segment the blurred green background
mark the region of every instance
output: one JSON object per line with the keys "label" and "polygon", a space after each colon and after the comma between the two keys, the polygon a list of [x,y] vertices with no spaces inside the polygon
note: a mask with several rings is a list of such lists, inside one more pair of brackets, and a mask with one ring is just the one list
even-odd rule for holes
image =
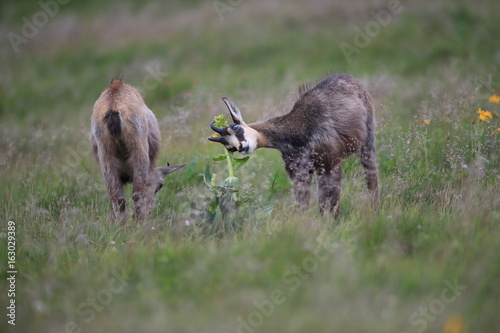
{"label": "blurred green background", "polygon": [[[480,332],[497,332],[500,307],[499,174],[500,105],[487,100],[500,89],[500,51],[498,44],[500,3],[495,0],[471,1],[327,1],[323,0],[259,1],[67,1],[4,1],[0,6],[0,195],[3,220],[1,224],[1,308],[7,305],[7,220],[16,221],[17,251],[17,326],[10,326],[4,316],[0,325],[8,332]],[[202,174],[208,164],[221,180],[228,174],[223,163],[211,161],[223,148],[207,141],[210,121],[218,114],[229,116],[220,98],[227,95],[238,104],[247,123],[289,111],[297,97],[297,86],[343,71],[361,79],[376,101],[377,143],[382,205],[377,213],[369,208],[361,165],[354,157],[345,161],[340,220],[320,216],[314,205],[305,214],[295,214],[289,183],[278,151],[258,150],[237,173],[242,182],[240,194],[248,199],[238,213],[214,227],[204,214],[212,194],[204,184]],[[151,219],[140,227],[132,220],[125,226],[112,224],[99,166],[92,157],[88,140],[93,103],[116,75],[139,89],[160,123],[163,138],[159,164],[189,163],[187,167],[167,177],[166,186],[159,193]],[[478,120],[478,108],[493,113],[490,121]]]}

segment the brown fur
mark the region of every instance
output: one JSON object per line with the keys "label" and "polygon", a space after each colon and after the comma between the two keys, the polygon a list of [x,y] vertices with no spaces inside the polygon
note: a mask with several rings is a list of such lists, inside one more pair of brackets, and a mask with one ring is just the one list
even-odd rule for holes
{"label": "brown fur", "polygon": [[[246,125],[242,119],[238,119],[239,111],[230,101],[226,102],[236,123],[243,127],[246,137],[257,137],[257,148],[265,147],[278,149],[281,153],[288,174],[291,179],[296,201],[300,208],[309,205],[311,177],[315,172],[318,177],[318,193],[320,210],[338,214],[342,172],[342,163],[345,158],[354,153],[358,154],[365,169],[367,186],[375,205],[379,204],[377,165],[376,161],[374,132],[375,128],[373,100],[370,95],[359,81],[346,74],[338,74],[329,77],[308,90],[301,88],[302,95],[288,114],[261,122]],[[233,138],[225,136],[211,141],[224,143],[235,142]]]}
{"label": "brown fur", "polygon": [[135,218],[142,219],[151,212],[154,195],[163,185],[163,177],[167,174],[176,170],[183,166],[171,166],[156,168],[156,160],[158,156],[160,144],[160,132],[157,120],[153,113],[145,104],[139,92],[134,88],[124,83],[120,80],[113,80],[111,84],[101,95],[95,104],[91,120],[91,143],[94,154],[100,164],[110,201],[112,219],[126,220],[125,203],[123,185],[129,182],[133,183],[133,198],[135,205]]}

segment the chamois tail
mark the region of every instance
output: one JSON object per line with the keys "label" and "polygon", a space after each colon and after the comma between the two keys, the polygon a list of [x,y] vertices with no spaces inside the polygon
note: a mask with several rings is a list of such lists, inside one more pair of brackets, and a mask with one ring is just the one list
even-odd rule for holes
{"label": "chamois tail", "polygon": [[116,139],[120,136],[121,132],[121,119],[119,111],[113,110],[109,110],[105,117],[104,116],[104,121],[112,137]]}
{"label": "chamois tail", "polygon": [[108,89],[108,92],[110,96],[110,101],[109,110],[104,118],[104,121],[112,137],[117,138],[120,136],[122,127],[121,126],[121,119],[119,111],[115,110],[114,105],[114,100],[119,92],[123,86],[122,80],[118,78],[113,79]]}

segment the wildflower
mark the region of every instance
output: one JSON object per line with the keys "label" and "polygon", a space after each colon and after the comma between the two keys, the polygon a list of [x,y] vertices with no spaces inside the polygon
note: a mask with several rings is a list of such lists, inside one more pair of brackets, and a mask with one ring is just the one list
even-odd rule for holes
{"label": "wildflower", "polygon": [[430,125],[430,121],[427,119],[423,119],[423,123],[427,125]]}
{"label": "wildflower", "polygon": [[219,115],[219,116],[214,117],[214,124],[216,127],[223,128],[228,126],[228,122],[227,121],[223,115]]}
{"label": "wildflower", "polygon": [[498,93],[497,93],[489,97],[488,101],[494,103],[500,104],[500,92]]}
{"label": "wildflower", "polygon": [[492,119],[492,115],[490,111],[483,111],[480,107],[477,111],[477,112],[479,115],[479,119],[483,121],[490,121],[488,120]]}
{"label": "wildflower", "polygon": [[[219,115],[219,116],[214,117],[214,124],[216,127],[223,128],[228,126],[228,122],[227,121],[223,115]],[[218,137],[221,136],[217,133],[214,133],[210,136],[213,137]],[[213,142],[212,140],[211,142]]]}
{"label": "wildflower", "polygon": [[492,132],[491,135],[495,135],[500,132],[500,128],[498,128]]}
{"label": "wildflower", "polygon": [[460,315],[455,315],[449,318],[448,318],[444,326],[443,333],[459,333],[463,331],[463,325],[464,327],[462,316]]}

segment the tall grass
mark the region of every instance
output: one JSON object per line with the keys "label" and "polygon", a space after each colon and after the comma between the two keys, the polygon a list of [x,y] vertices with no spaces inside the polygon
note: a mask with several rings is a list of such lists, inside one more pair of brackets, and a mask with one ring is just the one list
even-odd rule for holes
{"label": "tall grass", "polygon": [[[17,222],[17,326],[0,321],[7,332],[194,332],[496,332],[500,306],[499,175],[500,106],[487,100],[498,88],[498,53],[494,43],[499,29],[497,1],[447,1],[436,3],[402,2],[403,10],[348,63],[339,48],[340,42],[353,43],[356,31],[373,19],[369,11],[386,8],[386,1],[342,3],[290,1],[242,2],[220,20],[211,2],[90,2],[62,5],[59,13],[15,55],[6,37],[0,43],[0,139],[1,259],[5,262],[7,220]],[[201,177],[207,163],[221,179],[226,171],[211,159],[221,148],[208,143],[209,124],[215,115],[226,112],[221,95],[237,101],[248,122],[285,112],[293,105],[299,83],[312,82],[332,72],[349,72],[361,79],[376,99],[377,143],[382,205],[376,213],[370,207],[361,166],[354,157],[345,161],[340,216],[336,221],[318,214],[316,197],[309,211],[299,214],[294,211],[290,185],[277,150],[255,151],[246,165],[236,171],[248,200],[239,212],[226,221],[231,228],[211,228],[205,210],[212,194]],[[159,164],[189,163],[186,167],[167,178],[148,223],[115,225],[109,219],[108,201],[98,166],[91,155],[88,140],[91,106],[112,77],[119,74],[142,91],[146,101],[160,122],[163,141]],[[36,3],[20,2],[2,5],[2,35],[22,30],[23,19],[41,10]],[[144,81],[154,67],[165,73],[153,88],[145,89]],[[1,307],[8,303],[6,268],[2,264]],[[488,122],[478,119],[477,108],[493,112]],[[453,293],[449,285],[462,286]]]}

